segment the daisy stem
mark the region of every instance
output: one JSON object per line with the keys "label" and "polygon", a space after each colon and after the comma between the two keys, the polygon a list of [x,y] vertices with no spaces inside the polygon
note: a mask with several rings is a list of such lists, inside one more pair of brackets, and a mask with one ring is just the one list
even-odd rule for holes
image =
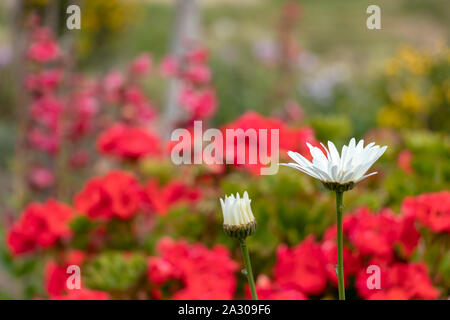
{"label": "daisy stem", "polygon": [[337,269],[338,286],[339,296],[339,300],[345,300],[345,292],[344,277],[343,270],[344,272],[343,261],[343,230],[342,213],[343,191],[336,191],[336,196],[337,218],[337,247],[338,263],[336,267]]}
{"label": "daisy stem", "polygon": [[245,238],[241,239],[240,240],[240,245],[243,256],[244,261],[246,270],[246,274],[251,292],[253,301],[254,300],[258,300],[253,274],[250,259],[246,242]]}

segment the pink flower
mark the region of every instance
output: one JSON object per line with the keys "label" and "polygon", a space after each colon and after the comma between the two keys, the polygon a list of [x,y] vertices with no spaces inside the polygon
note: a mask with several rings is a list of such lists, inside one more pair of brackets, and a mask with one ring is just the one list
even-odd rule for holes
{"label": "pink flower", "polygon": [[148,74],[152,66],[152,59],[149,53],[144,53],[140,55],[137,58],[131,62],[130,71],[133,75],[144,75]]}
{"label": "pink flower", "polygon": [[61,54],[61,50],[59,46],[55,41],[52,35],[50,30],[47,28],[39,28],[34,31],[32,38],[32,43],[28,49],[27,54],[28,58],[39,63],[45,63],[59,58]]}
{"label": "pink flower", "polygon": [[183,107],[188,111],[192,119],[207,119],[214,115],[216,111],[217,107],[217,99],[214,91],[210,89],[199,91],[195,91],[189,88],[185,88],[180,95],[180,102]]}
{"label": "pink flower", "polygon": [[176,58],[172,56],[166,56],[162,61],[160,65],[160,71],[162,75],[166,77],[173,76],[177,73],[179,68],[179,64]]}
{"label": "pink flower", "polygon": [[43,189],[48,188],[53,185],[54,181],[54,177],[53,173],[49,169],[42,167],[37,167],[32,169],[30,175],[29,179],[32,186],[38,189]]}
{"label": "pink flower", "polygon": [[205,48],[199,47],[190,51],[186,54],[186,58],[189,63],[198,64],[203,64],[207,62],[209,55],[209,53],[207,49]]}
{"label": "pink flower", "polygon": [[102,87],[104,91],[105,96],[105,100],[109,103],[115,103],[119,101],[120,99],[121,90],[124,84],[125,80],[123,75],[118,71],[113,71],[109,73],[108,73],[104,79],[102,83]]}
{"label": "pink flower", "polygon": [[156,116],[156,112],[150,102],[138,86],[130,86],[125,90],[124,95],[124,104],[121,111],[123,118],[130,121],[135,121],[139,123],[145,122],[152,119]]}
{"label": "pink flower", "polygon": [[29,130],[27,138],[28,138],[28,141],[33,148],[54,154],[59,151],[60,144],[59,131],[55,128],[50,128],[46,130],[41,128],[41,129],[37,128],[33,128]]}
{"label": "pink flower", "polygon": [[30,74],[26,77],[25,81],[25,85],[28,90],[36,91],[41,92],[48,92],[52,91],[56,89],[60,83],[62,79],[63,73],[60,69],[52,69],[48,70],[44,70],[39,73],[35,74]]}
{"label": "pink flower", "polygon": [[211,77],[211,72],[209,67],[205,65],[199,64],[192,64],[187,67],[183,75],[186,79],[196,84],[200,84],[207,83],[210,81]]}
{"label": "pink flower", "polygon": [[89,161],[90,157],[88,152],[84,150],[76,150],[78,151],[74,151],[70,156],[69,161],[70,165],[74,168],[79,168],[85,166]]}
{"label": "pink flower", "polygon": [[55,128],[58,126],[58,121],[63,108],[63,104],[60,100],[55,97],[51,95],[46,95],[37,99],[32,103],[31,108],[31,116],[34,121],[41,123],[48,127]]}
{"label": "pink flower", "polygon": [[411,174],[413,173],[413,169],[411,164],[412,156],[413,156],[411,152],[410,151],[405,149],[406,150],[401,151],[399,155],[398,154],[397,162],[398,166],[407,174]]}

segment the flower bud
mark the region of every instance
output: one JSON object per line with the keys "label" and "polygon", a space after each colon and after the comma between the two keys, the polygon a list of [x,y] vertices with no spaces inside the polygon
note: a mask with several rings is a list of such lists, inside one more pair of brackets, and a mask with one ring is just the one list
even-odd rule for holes
{"label": "flower bud", "polygon": [[256,221],[252,212],[250,204],[251,201],[248,196],[247,192],[244,192],[243,198],[240,198],[239,194],[229,196],[225,196],[225,200],[220,199],[224,220],[223,227],[225,232],[228,236],[243,239],[253,234],[256,230]]}

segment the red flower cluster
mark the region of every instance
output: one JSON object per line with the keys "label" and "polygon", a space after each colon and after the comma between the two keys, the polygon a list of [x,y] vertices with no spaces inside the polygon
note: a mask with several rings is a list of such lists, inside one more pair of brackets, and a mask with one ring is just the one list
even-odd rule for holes
{"label": "red flower cluster", "polygon": [[439,295],[439,291],[434,288],[428,275],[427,269],[425,263],[395,263],[391,265],[382,265],[377,261],[373,261],[368,265],[377,265],[381,267],[381,279],[380,283],[381,289],[369,289],[367,283],[371,274],[362,270],[357,274],[356,285],[358,292],[363,298],[373,300],[398,300],[421,299],[436,299]]}
{"label": "red flower cluster", "polygon": [[121,111],[121,115],[123,120],[129,123],[134,123],[138,125],[143,124],[147,124],[151,120],[155,118],[156,112],[152,104],[145,95],[142,91],[141,88],[136,85],[130,85],[129,87],[124,89],[122,99]]}
{"label": "red flower cluster", "polygon": [[408,197],[403,200],[402,207],[402,212],[406,215],[410,215],[416,219],[424,226],[435,232],[450,233],[450,191],[443,191],[435,193],[424,194],[414,197]]}
{"label": "red flower cluster", "polygon": [[123,86],[125,82],[125,78],[120,71],[110,71],[104,78],[102,82],[103,99],[108,103],[118,103],[120,99]]}
{"label": "red flower cluster", "polygon": [[107,104],[116,104],[119,108],[118,113],[120,120],[132,125],[146,125],[149,121],[154,119],[157,114],[152,102],[148,99],[139,83],[140,79],[148,74],[152,67],[152,59],[149,53],[143,53],[133,60],[128,67],[128,71],[125,75],[121,72],[116,70],[109,72],[103,80],[101,88],[103,101]]}
{"label": "red flower cluster", "polygon": [[97,141],[97,147],[99,152],[117,157],[123,159],[138,159],[144,156],[149,156],[160,155],[162,151],[160,144],[160,138],[154,133],[148,129],[137,127],[127,126],[123,124],[117,123],[102,132]]}
{"label": "red flower cluster", "polygon": [[58,240],[71,236],[71,231],[69,227],[69,223],[75,215],[73,209],[62,203],[49,199],[43,204],[37,203],[33,203],[27,206],[19,219],[12,227],[9,231],[7,237],[7,244],[11,252],[16,255],[26,253],[40,248],[44,249],[53,246]]}
{"label": "red flower cluster", "polygon": [[[377,214],[372,213],[367,207],[358,208],[354,213],[345,216],[343,220],[344,246],[343,250],[344,260],[344,279],[347,286],[350,276],[355,276],[362,270],[366,270],[367,265],[364,262],[370,259],[376,259],[379,263],[388,264],[394,263],[399,260],[406,259],[410,257],[417,246],[420,235],[414,225],[414,220],[407,216],[400,215],[396,215],[391,211],[386,209]],[[324,251],[327,262],[327,269],[329,278],[336,287],[337,285],[337,279],[334,267],[337,263],[336,238],[336,226],[332,226],[326,231],[322,247]]]}
{"label": "red flower cluster", "polygon": [[[225,133],[228,128],[233,130],[242,129],[241,134],[237,134],[237,138],[235,141],[233,154],[235,158],[234,163],[237,163],[237,148],[243,146],[238,146],[239,141],[244,141],[245,145],[244,147],[246,155],[245,163],[244,167],[251,172],[259,174],[262,165],[260,158],[257,165],[249,164],[249,152],[259,155],[259,149],[261,145],[267,145],[267,153],[269,157],[272,155],[271,144],[271,130],[279,130],[279,147],[280,155],[284,155],[282,151],[286,151],[290,150],[299,152],[307,158],[311,158],[309,151],[306,146],[306,141],[315,146],[319,145],[315,139],[314,134],[312,129],[308,127],[295,129],[288,126],[282,121],[277,119],[262,116],[256,112],[249,111],[231,123],[223,127],[222,130]],[[256,144],[248,139],[244,139],[245,131],[249,129],[255,129],[258,136]],[[258,133],[262,129],[267,129],[267,135],[261,138]],[[233,150],[225,150],[225,155]]]}
{"label": "red flower cluster", "polygon": [[54,38],[50,29],[43,27],[41,27],[34,30],[31,36],[32,42],[28,50],[27,54],[28,58],[39,63],[44,63],[49,62],[56,59],[60,57],[61,53],[60,47],[56,42]]}
{"label": "red flower cluster", "polygon": [[96,116],[100,113],[100,108],[98,99],[96,95],[97,93],[97,84],[81,76],[77,76],[73,80],[79,87],[75,86],[69,97],[67,104],[68,114],[70,113],[70,121],[67,121],[67,131],[66,135],[74,141],[78,140],[94,132]]}
{"label": "red flower cluster", "polygon": [[140,209],[161,215],[165,215],[173,205],[181,203],[185,201],[192,204],[200,198],[201,194],[198,189],[190,187],[184,183],[179,181],[172,181],[161,188],[155,180],[149,181],[145,186],[141,186],[138,181],[131,173],[115,170],[102,177],[95,177],[89,180],[81,191],[74,197],[74,205],[76,209],[90,218],[96,220],[108,220],[114,217],[117,218],[127,220],[133,217]]}
{"label": "red flower cluster", "polygon": [[[67,273],[67,268],[72,265],[75,265],[81,267],[86,258],[84,251],[78,250],[72,250],[61,256],[60,259],[61,260],[58,264],[56,261],[50,261],[46,264],[45,269],[45,274],[44,279],[46,292],[50,297],[54,296],[58,296],[68,292],[67,287],[67,280],[72,275]],[[74,288],[73,290],[82,290]]]}
{"label": "red flower cluster", "polygon": [[39,150],[54,154],[59,150],[60,140],[60,129],[59,131],[61,113],[63,109],[63,103],[57,98],[50,94],[46,94],[48,95],[37,98],[32,102],[31,109],[31,118],[35,121],[35,125],[28,133],[28,140],[32,147]]}
{"label": "red flower cluster", "polygon": [[160,69],[163,76],[175,76],[193,84],[203,84],[208,83],[211,79],[211,72],[209,67],[207,66],[209,55],[208,51],[204,48],[198,47],[185,53],[180,60],[172,56],[166,56],[161,63]]}
{"label": "red flower cluster", "polygon": [[142,198],[142,189],[137,180],[132,174],[120,171],[112,171],[103,177],[96,177],[89,180],[86,184],[83,190],[76,195],[74,200],[75,208],[82,213],[93,219],[108,220],[114,217],[125,220],[131,218],[137,213],[141,206]]}
{"label": "red flower cluster", "polygon": [[44,70],[35,74],[28,74],[25,80],[25,85],[28,90],[31,91],[43,93],[50,92],[57,89],[57,88],[61,82],[63,75],[62,69],[50,69],[48,70]]}
{"label": "red flower cluster", "polygon": [[211,117],[215,114],[217,107],[217,100],[215,92],[211,89],[199,90],[194,90],[188,87],[183,90],[180,94],[180,102],[183,107],[187,110],[193,119],[207,119]]}
{"label": "red flower cluster", "polygon": [[[388,262],[392,261],[398,253],[396,250],[398,248],[402,257],[409,258],[417,246],[420,235],[414,225],[414,221],[409,217],[396,215],[388,209],[382,210],[379,214],[374,214],[366,207],[361,207],[352,214],[344,217],[344,235],[352,244],[361,256],[366,257],[375,257]],[[325,239],[330,240],[335,239],[336,235],[336,228],[334,225],[326,232]]]}
{"label": "red flower cluster", "polygon": [[[30,97],[29,120],[27,124],[26,141],[31,148],[41,153],[34,160],[34,166],[41,170],[32,169],[27,172],[31,186],[35,189],[48,188],[53,182],[52,164],[59,153],[61,145],[65,145],[70,141],[71,148],[75,152],[82,152],[81,139],[93,132],[95,117],[98,113],[97,86],[94,81],[87,81],[84,77],[67,72],[61,59],[62,53],[50,30],[39,25],[39,19],[34,18],[29,22],[30,30],[30,42],[28,46],[28,57],[31,61],[29,71],[25,79],[25,86]],[[69,162],[64,164],[70,165],[73,157],[69,155]]]}
{"label": "red flower cluster", "polygon": [[151,179],[144,188],[144,195],[146,203],[149,207],[150,211],[157,213],[159,215],[166,215],[172,206],[176,203],[186,202],[192,204],[198,201],[201,196],[200,190],[188,186],[184,183],[180,181],[172,181],[162,187],[159,186],[157,181]]}
{"label": "red flower cluster", "polygon": [[[406,263],[418,245],[419,234],[414,224],[414,218],[411,214],[401,215],[395,215],[387,209],[375,214],[363,207],[345,216],[343,222],[344,244],[343,252],[344,260],[344,274],[346,287],[352,283],[351,277],[356,279],[355,285],[359,295],[363,298],[370,299],[433,299],[438,297],[439,292],[433,287],[424,263]],[[274,268],[274,284],[267,279],[261,280],[262,298],[271,299],[301,295],[316,296],[322,294],[327,286],[329,280],[336,288],[337,282],[335,267],[337,260],[336,226],[332,226],[326,232],[321,244],[315,242],[311,235],[295,247],[289,248],[283,245],[278,248],[277,255],[277,261]],[[372,273],[367,271],[372,264],[381,268],[381,289],[369,289],[367,282]]]}
{"label": "red flower cluster", "polygon": [[316,243],[312,237],[310,236],[297,246],[292,248],[288,248],[284,245],[280,246],[277,251],[277,261],[274,268],[274,275],[275,281],[281,288],[290,289],[295,289],[303,293],[311,295],[318,295],[324,290],[327,284],[327,280],[324,257],[319,243]]}
{"label": "red flower cluster", "polygon": [[[322,249],[324,256],[325,262],[325,266],[328,278],[335,287],[338,287],[338,282],[335,267],[337,263],[337,243],[333,240],[325,240],[322,244]],[[344,245],[343,249],[344,271],[344,283],[348,285],[351,276],[356,275],[358,271],[362,268],[362,262],[357,252],[351,250]]]}
{"label": "red flower cluster", "polygon": [[169,238],[164,238],[159,241],[157,246],[160,257],[156,258],[151,256],[148,261],[148,276],[151,282],[156,285],[161,285],[171,279],[180,281],[185,287],[173,294],[173,299],[232,299],[234,294],[236,283],[235,272],[238,268],[237,263],[230,259],[229,252],[225,247],[218,245],[212,249],[208,249],[202,244],[196,244],[190,245],[183,240],[175,241]]}

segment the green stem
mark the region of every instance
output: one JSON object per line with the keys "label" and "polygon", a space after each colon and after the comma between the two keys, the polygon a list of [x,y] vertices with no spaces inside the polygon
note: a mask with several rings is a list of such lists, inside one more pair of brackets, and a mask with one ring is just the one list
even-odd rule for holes
{"label": "green stem", "polygon": [[339,300],[345,300],[345,288],[344,281],[343,250],[343,230],[342,213],[343,191],[336,191],[336,196],[337,218],[337,245],[338,263],[336,267],[337,271],[338,285],[339,296]]}
{"label": "green stem", "polygon": [[258,300],[253,274],[250,259],[246,242],[245,237],[244,239],[240,239],[240,245],[244,260],[246,270],[246,274],[249,284],[253,300]]}

